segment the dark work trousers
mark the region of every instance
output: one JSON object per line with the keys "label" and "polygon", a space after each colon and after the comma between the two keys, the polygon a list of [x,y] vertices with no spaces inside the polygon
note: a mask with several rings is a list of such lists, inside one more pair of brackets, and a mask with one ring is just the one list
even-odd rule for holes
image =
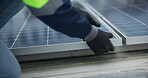
{"label": "dark work trousers", "polygon": [[[20,65],[19,64],[15,57],[9,49],[2,41],[1,39],[0,41],[0,78],[19,78],[21,73]],[[22,0],[0,0],[0,28],[2,28],[15,14],[24,7],[24,4],[20,1]],[[0,33],[0,34],[4,34],[2,33]]]}

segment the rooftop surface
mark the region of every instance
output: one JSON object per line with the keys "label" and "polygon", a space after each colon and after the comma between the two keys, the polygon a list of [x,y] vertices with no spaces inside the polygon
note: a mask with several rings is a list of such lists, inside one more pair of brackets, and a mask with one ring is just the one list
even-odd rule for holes
{"label": "rooftop surface", "polygon": [[106,55],[98,56],[92,56],[78,57],[59,59],[45,60],[39,61],[25,62],[21,63],[22,71],[22,73],[21,78],[148,78],[148,50],[144,50],[142,51],[134,51],[126,52],[114,53],[110,53]]}

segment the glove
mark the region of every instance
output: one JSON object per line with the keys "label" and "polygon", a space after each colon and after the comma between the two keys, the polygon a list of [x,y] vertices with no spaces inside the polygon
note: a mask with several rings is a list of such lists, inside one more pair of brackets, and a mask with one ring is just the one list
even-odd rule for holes
{"label": "glove", "polygon": [[[110,51],[114,51],[114,48],[111,42],[110,42],[109,38],[112,38],[114,36],[110,33],[108,33],[101,30],[98,30],[98,34],[97,35],[95,39],[94,37],[94,39],[90,41],[86,41],[88,46],[89,46],[91,50],[96,54],[94,55],[101,55],[109,52]],[[74,9],[84,15],[88,20],[91,24],[97,27],[98,27],[102,26],[92,18],[89,13],[78,8],[73,7],[75,8]]]}
{"label": "glove", "polygon": [[88,46],[89,46],[92,51],[97,55],[100,55],[108,53],[110,51],[114,51],[114,48],[110,40],[108,39],[113,37],[114,36],[110,33],[108,33],[101,30],[98,30],[98,33],[96,37],[92,40],[88,42],[86,41]]}
{"label": "glove", "polygon": [[89,13],[78,8],[76,8],[74,7],[75,10],[79,12],[86,17],[91,24],[97,27],[98,27],[102,26],[92,18]]}

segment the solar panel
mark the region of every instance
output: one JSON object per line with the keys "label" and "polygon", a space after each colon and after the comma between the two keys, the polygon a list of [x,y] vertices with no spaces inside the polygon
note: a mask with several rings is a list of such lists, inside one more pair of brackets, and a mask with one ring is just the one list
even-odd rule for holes
{"label": "solar panel", "polygon": [[[76,38],[73,38],[65,35],[61,33],[54,30],[42,22],[32,15],[26,7],[25,7],[17,14],[1,29],[0,34],[1,39],[6,43],[9,48],[11,48],[15,55],[20,55],[31,54],[49,52],[60,51],[75,50],[84,49],[88,49],[87,45],[80,39]],[[121,38],[110,29],[104,26],[103,26],[98,29],[101,29],[107,32],[112,32],[114,35],[115,36],[111,39],[114,45],[116,46],[120,46],[122,45],[122,41]],[[73,5],[80,8],[84,10],[86,10],[82,5],[75,1],[72,1]]]}
{"label": "solar panel", "polygon": [[46,45],[47,43],[47,34],[48,30],[47,32],[47,26],[38,20],[33,16],[31,16],[33,15],[29,16],[28,20],[22,29],[22,30],[17,39],[15,43],[12,48],[22,47],[37,46],[42,45]]}
{"label": "solar panel", "polygon": [[[103,20],[104,20],[115,30],[124,38],[125,44],[129,45],[136,44],[141,44],[148,43],[148,11],[148,1],[144,0],[139,0],[141,1],[135,0],[130,0],[132,1],[124,0],[126,1],[122,0],[123,1],[119,0],[83,0],[84,3],[82,4],[89,6],[90,10],[91,9],[100,16],[101,16]],[[86,1],[87,3],[84,2]]]}
{"label": "solar panel", "polygon": [[8,22],[0,32],[1,33],[0,35],[2,40],[7,44],[9,48],[13,48],[26,47],[35,46],[46,45],[55,44],[66,43],[77,42],[81,42],[81,40],[77,38],[72,38],[65,35],[59,32],[57,32],[49,27],[32,15],[31,14],[26,7],[23,9]]}
{"label": "solar panel", "polygon": [[29,11],[25,8],[24,8],[18,13],[16,13],[18,14],[14,16],[1,30],[0,28],[0,35],[1,39],[5,42],[8,47],[11,48],[13,43],[14,42],[16,38],[24,23],[24,20],[25,22],[29,14]]}

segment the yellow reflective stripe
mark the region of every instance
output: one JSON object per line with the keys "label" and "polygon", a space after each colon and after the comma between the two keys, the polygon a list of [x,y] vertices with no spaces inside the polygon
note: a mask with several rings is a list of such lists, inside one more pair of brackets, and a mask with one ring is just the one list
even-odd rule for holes
{"label": "yellow reflective stripe", "polygon": [[36,8],[42,8],[46,3],[50,1],[51,0],[23,0],[24,3],[29,6]]}

